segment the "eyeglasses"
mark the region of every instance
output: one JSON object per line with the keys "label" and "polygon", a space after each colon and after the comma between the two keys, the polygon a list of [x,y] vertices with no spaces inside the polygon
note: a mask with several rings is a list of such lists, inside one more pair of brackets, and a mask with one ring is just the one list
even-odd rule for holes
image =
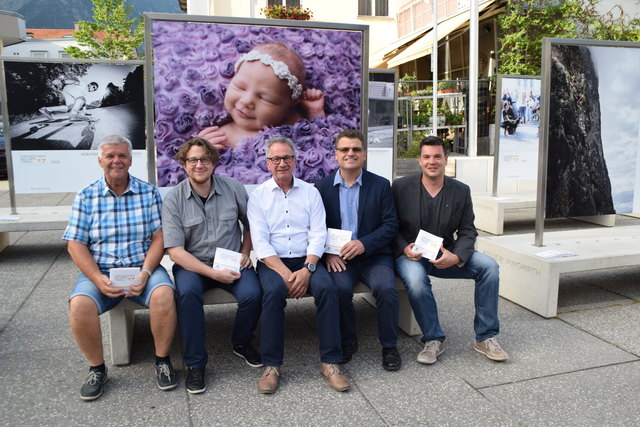
{"label": "eyeglasses", "polygon": [[201,162],[203,166],[209,166],[212,162],[210,158],[189,158],[185,159],[185,161],[188,165],[192,166],[196,166],[198,162]]}
{"label": "eyeglasses", "polygon": [[295,157],[292,155],[285,155],[287,156],[278,157],[280,156],[272,157],[267,157],[267,159],[275,165],[278,165],[281,161],[282,160],[287,164],[291,163]]}
{"label": "eyeglasses", "polygon": [[361,147],[339,147],[341,148],[336,148],[336,151],[338,151],[341,153],[347,153],[351,150],[353,150],[354,153],[361,153],[365,149]]}

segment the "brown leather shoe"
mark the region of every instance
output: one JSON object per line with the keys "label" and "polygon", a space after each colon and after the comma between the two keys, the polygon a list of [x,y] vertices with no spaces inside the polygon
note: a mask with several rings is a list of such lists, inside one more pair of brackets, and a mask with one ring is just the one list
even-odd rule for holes
{"label": "brown leather shoe", "polygon": [[336,364],[330,364],[322,363],[322,373],[327,379],[330,385],[333,389],[337,391],[342,392],[346,391],[350,389],[350,383],[348,379],[342,374],[339,368]]}
{"label": "brown leather shoe", "polygon": [[265,394],[271,394],[276,392],[278,385],[280,371],[279,367],[273,366],[266,366],[262,376],[258,383],[258,392]]}

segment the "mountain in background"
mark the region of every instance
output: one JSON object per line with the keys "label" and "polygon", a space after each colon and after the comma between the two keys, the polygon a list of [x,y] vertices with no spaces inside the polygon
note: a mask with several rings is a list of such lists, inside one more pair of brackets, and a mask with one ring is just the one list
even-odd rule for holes
{"label": "mountain in background", "polygon": [[[27,28],[58,29],[69,29],[74,28],[74,22],[82,20],[92,20],[93,12],[93,3],[89,0],[0,0],[0,10],[4,10],[18,13],[24,17]],[[183,13],[179,6],[178,0],[127,0],[125,4],[133,6],[131,17],[141,16],[143,12]]]}

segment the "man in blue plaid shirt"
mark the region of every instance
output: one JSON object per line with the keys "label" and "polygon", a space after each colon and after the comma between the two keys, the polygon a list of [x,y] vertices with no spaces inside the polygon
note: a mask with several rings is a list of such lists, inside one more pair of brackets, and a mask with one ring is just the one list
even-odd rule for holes
{"label": "man in blue plaid shirt", "polygon": [[[176,325],[176,313],[174,297],[174,286],[165,269],[159,264],[164,254],[164,248],[161,224],[161,199],[158,191],[155,187],[128,174],[132,161],[132,146],[128,139],[118,136],[108,136],[100,144],[98,161],[104,172],[104,177],[85,187],[76,195],[68,225],[63,236],[68,242],[68,251],[72,259],[81,271],[70,297],[70,321],[72,334],[91,367],[80,392],[81,399],[87,401],[95,400],[101,395],[107,379],[107,371],[104,360],[99,315],[113,308],[125,297],[150,309],[151,330],[154,338],[156,359],[155,365],[158,387],[163,390],[172,390],[178,385],[169,357],[169,353]],[[110,278],[110,268],[141,267],[135,285],[126,288],[114,286]]]}

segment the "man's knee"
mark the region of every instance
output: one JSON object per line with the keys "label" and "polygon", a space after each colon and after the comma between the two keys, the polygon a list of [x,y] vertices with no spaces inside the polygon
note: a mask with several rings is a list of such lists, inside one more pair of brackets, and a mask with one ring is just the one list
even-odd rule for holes
{"label": "man's knee", "polygon": [[149,302],[150,308],[153,308],[155,310],[159,310],[164,312],[168,312],[175,309],[175,297],[174,289],[167,285],[162,285],[154,289]]}
{"label": "man's knee", "polygon": [[97,305],[93,299],[85,295],[77,295],[72,298],[69,302],[71,320],[77,320],[84,319],[95,316],[99,316],[98,309]]}

